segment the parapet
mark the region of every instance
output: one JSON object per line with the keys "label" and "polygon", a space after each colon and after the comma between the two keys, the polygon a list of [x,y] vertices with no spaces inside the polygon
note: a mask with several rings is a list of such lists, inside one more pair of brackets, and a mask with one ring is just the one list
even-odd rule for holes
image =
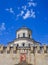
{"label": "parapet", "polygon": [[[36,46],[30,46],[30,50],[29,48],[27,49],[23,48],[23,50],[29,50],[31,54],[32,53],[37,53],[41,54],[44,53],[48,53],[48,46],[47,45],[43,45],[43,46],[38,45]],[[9,53],[10,54],[12,50],[12,53],[17,53],[18,50],[22,50],[22,48],[20,49],[17,48],[17,46],[12,46],[12,47],[8,45],[9,46],[6,46],[0,45],[0,54],[3,53]]]}
{"label": "parapet", "polygon": [[32,46],[31,48],[31,52],[33,53],[32,51],[34,51],[34,53],[40,53],[40,54],[43,53],[48,53],[48,46],[47,45],[43,45],[43,46],[38,45],[36,46]]}

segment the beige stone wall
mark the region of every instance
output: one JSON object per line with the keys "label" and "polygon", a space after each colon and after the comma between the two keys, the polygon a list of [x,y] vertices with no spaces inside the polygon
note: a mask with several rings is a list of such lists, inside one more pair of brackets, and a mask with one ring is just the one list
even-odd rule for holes
{"label": "beige stone wall", "polygon": [[[33,65],[48,65],[48,54],[44,55],[40,54],[36,54],[35,56],[32,54],[31,54],[27,56],[27,62],[32,64]],[[19,55],[17,54],[0,54],[0,64],[3,65],[11,65],[9,64],[13,65],[19,63]]]}
{"label": "beige stone wall", "polygon": [[[17,47],[14,47],[10,49],[10,47],[8,48],[7,47],[4,51],[2,46],[2,49],[0,49],[1,52],[3,50],[3,52],[2,54],[0,51],[0,65],[11,65],[18,64],[20,61],[20,53],[23,53],[21,52],[25,53],[24,52],[22,49],[22,51],[18,49],[17,51],[16,48]],[[48,52],[46,53],[45,54],[44,49],[40,52],[39,53],[37,52],[41,49],[40,48],[35,50],[35,53],[33,52],[34,48],[33,47],[25,51],[26,55],[26,60],[29,64],[36,65],[48,65]],[[11,50],[9,51],[11,52],[7,53],[7,48],[8,50],[8,51]],[[12,52],[15,51],[17,52]],[[43,46],[43,48],[44,48],[44,47]],[[45,48],[45,50],[46,50],[46,49]]]}

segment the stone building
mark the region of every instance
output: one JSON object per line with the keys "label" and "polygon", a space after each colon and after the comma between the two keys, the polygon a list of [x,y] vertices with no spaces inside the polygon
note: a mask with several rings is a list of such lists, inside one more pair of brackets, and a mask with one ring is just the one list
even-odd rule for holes
{"label": "stone building", "polygon": [[42,45],[38,42],[33,39],[32,36],[32,31],[26,27],[24,27],[20,28],[20,29],[16,31],[16,39],[8,44],[7,46],[0,45],[0,65],[48,65],[48,45]]}

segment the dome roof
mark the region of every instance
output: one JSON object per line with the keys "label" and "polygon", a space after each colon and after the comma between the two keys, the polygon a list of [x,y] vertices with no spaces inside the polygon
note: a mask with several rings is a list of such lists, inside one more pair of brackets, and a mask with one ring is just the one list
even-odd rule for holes
{"label": "dome roof", "polygon": [[32,32],[30,29],[25,26],[24,26],[20,28],[15,32],[17,32],[21,30],[27,30]]}

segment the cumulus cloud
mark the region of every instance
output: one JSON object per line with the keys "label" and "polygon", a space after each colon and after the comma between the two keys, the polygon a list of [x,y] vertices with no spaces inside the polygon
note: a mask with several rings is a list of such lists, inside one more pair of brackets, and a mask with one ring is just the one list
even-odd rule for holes
{"label": "cumulus cloud", "polygon": [[21,6],[21,8],[19,8],[20,12],[21,13],[17,14],[17,18],[22,17],[23,19],[32,18],[36,18],[36,13],[32,7],[34,7],[38,4],[35,2],[32,1],[34,0],[29,0],[31,1],[28,1],[26,5]]}
{"label": "cumulus cloud", "polygon": [[2,23],[0,26],[0,31],[2,31],[6,30],[5,23]]}
{"label": "cumulus cloud", "polygon": [[29,16],[35,18],[36,16],[35,11],[31,10],[31,15]]}
{"label": "cumulus cloud", "polygon": [[24,12],[23,9],[17,16],[18,19],[19,16],[23,16]]}
{"label": "cumulus cloud", "polygon": [[5,10],[13,14],[15,14],[13,8],[6,8]]}
{"label": "cumulus cloud", "polygon": [[27,11],[23,17],[23,19],[26,19],[31,17],[34,18],[36,17],[35,12],[33,10],[29,11],[31,10],[27,10]]}
{"label": "cumulus cloud", "polygon": [[25,5],[21,7],[23,8],[21,9],[26,10],[27,8],[27,6]]}
{"label": "cumulus cloud", "polygon": [[24,19],[31,18],[29,17],[35,18],[36,17],[36,13],[32,7],[34,7],[38,4],[32,0],[29,0],[28,2],[20,7],[19,5],[18,10],[18,12],[16,14],[15,11],[14,12],[13,8],[6,8],[5,10],[15,15],[16,19],[16,20],[20,17],[22,17]]}
{"label": "cumulus cloud", "polygon": [[28,2],[29,7],[33,6],[34,7],[38,4],[33,2]]}
{"label": "cumulus cloud", "polygon": [[24,13],[23,9],[20,14],[22,16]]}
{"label": "cumulus cloud", "polygon": [[30,17],[30,12],[29,9],[23,17],[23,19],[26,19]]}

